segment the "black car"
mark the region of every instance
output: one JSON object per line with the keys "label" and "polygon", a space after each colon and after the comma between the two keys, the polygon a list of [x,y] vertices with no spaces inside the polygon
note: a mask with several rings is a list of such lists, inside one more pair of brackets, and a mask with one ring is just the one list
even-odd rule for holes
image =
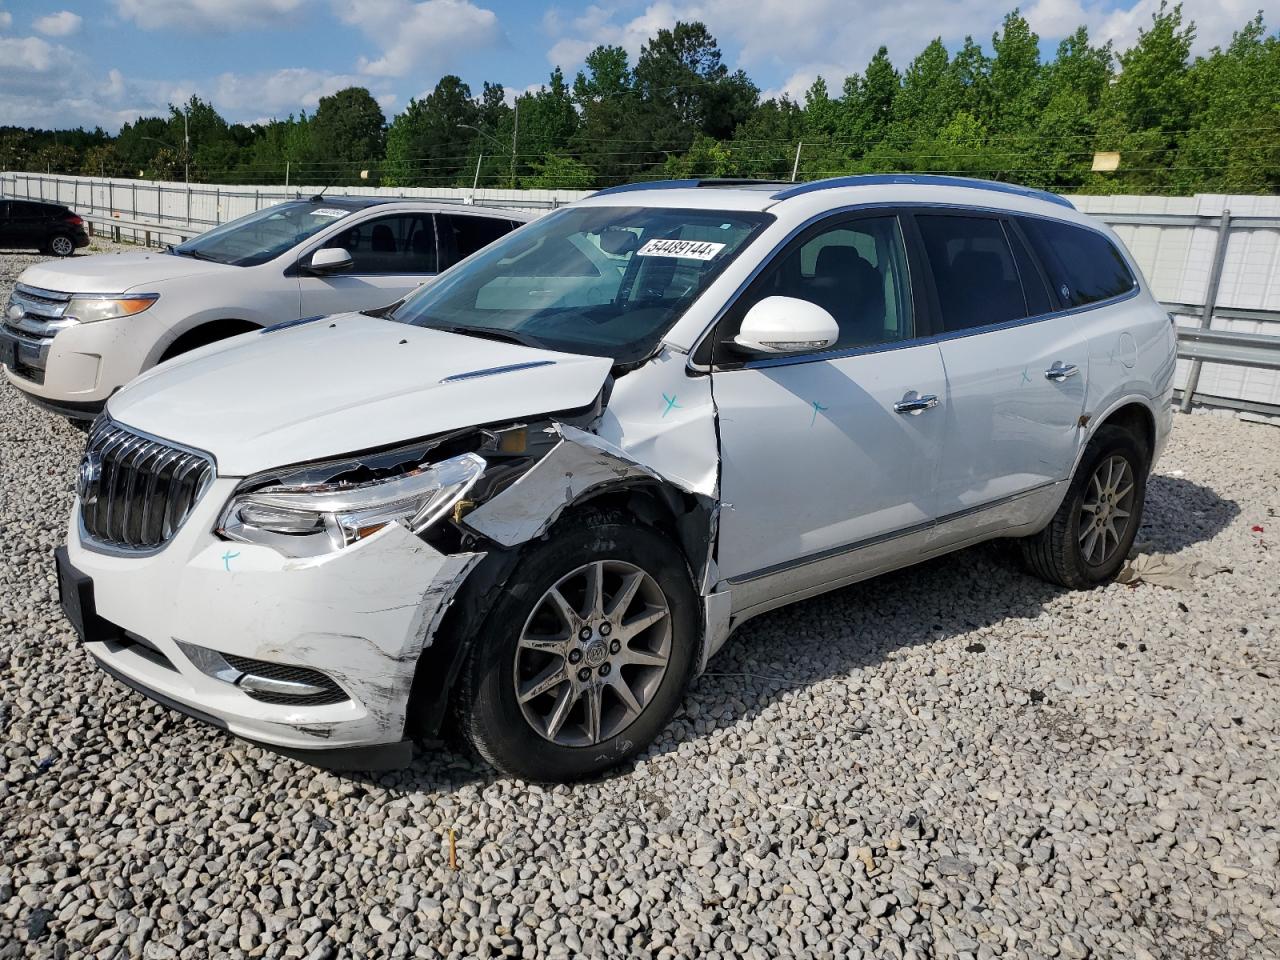
{"label": "black car", "polygon": [[36,249],[44,253],[64,257],[70,256],[79,248],[86,247],[90,243],[82,218],[64,205],[48,202],[0,198],[0,249]]}

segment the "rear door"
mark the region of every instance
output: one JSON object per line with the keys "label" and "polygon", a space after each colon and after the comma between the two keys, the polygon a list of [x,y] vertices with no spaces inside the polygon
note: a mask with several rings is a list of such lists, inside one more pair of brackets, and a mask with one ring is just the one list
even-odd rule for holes
{"label": "rear door", "polygon": [[10,241],[15,247],[35,249],[42,248],[45,242],[45,205],[39,202],[14,200],[9,202],[10,210]]}
{"label": "rear door", "polygon": [[440,259],[439,271],[444,271],[454,264],[510,232],[518,224],[508,218],[477,214],[436,214],[437,234],[439,239]]}
{"label": "rear door", "polygon": [[949,537],[946,521],[971,518],[953,527],[955,537],[962,539],[1000,528],[1019,512],[1017,500],[1067,478],[1075,460],[1088,376],[1088,344],[1075,317],[1058,312],[1039,264],[1030,254],[1014,222],[1002,216],[968,211],[919,211],[913,219],[928,261],[947,384],[945,427],[937,485],[940,538]]}
{"label": "rear door", "polygon": [[10,211],[12,205],[10,201],[0,199],[0,247],[12,245],[16,242],[13,222]]}
{"label": "rear door", "polygon": [[[300,270],[299,278],[301,316],[363,310],[387,305],[410,293],[437,271],[437,245],[432,215],[428,212],[408,212],[371,217],[351,224],[317,248],[344,248],[352,255],[352,266],[343,271],[317,276]],[[302,262],[307,262],[313,249],[303,255]]]}

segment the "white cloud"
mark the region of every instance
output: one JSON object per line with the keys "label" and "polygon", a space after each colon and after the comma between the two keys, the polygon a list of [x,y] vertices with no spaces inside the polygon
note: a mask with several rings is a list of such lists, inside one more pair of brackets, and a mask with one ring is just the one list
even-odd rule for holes
{"label": "white cloud", "polygon": [[[542,24],[552,40],[546,59],[572,73],[598,44],[624,46],[634,63],[642,45],[660,28],[673,26],[677,20],[704,22],[725,48],[736,52],[725,60],[752,73],[773,69],[788,78],[768,94],[788,93],[798,98],[819,73],[836,92],[847,74],[861,72],[880,45],[886,45],[895,63],[901,68],[936,36],[952,47],[971,34],[990,50],[990,35],[999,29],[1007,7],[976,0],[900,0],[892,4],[858,0],[693,0],[677,7],[666,0],[656,0],[634,16],[635,6],[622,0],[588,6],[581,14],[569,18],[554,10],[545,16]],[[1136,0],[1117,6],[1105,0],[1037,0],[1024,11],[1031,25],[1046,39],[1058,39],[1084,23],[1096,43],[1111,39],[1121,48],[1132,43],[1161,0]],[[1256,12],[1257,0],[1222,0],[1185,9],[1185,17],[1197,23],[1196,53],[1224,43]]]}
{"label": "white cloud", "polygon": [[[1152,15],[1159,11],[1160,0],[1138,0],[1130,5],[1116,7],[1100,2],[1085,3],[1080,0],[1036,0],[1024,13],[1033,28],[1047,36],[1056,37],[1069,33],[1082,24],[1089,28],[1091,39],[1098,44],[1111,39],[1119,51],[1129,47],[1137,40],[1139,30],[1150,27]],[[1218,0],[1211,4],[1184,5],[1184,20],[1194,20],[1197,28],[1192,53],[1203,54],[1214,46],[1226,46],[1235,31],[1239,29],[1258,12],[1259,4],[1254,0]]]}
{"label": "white cloud", "polygon": [[18,38],[0,37],[0,62],[5,64],[6,72],[12,80],[33,74],[44,74],[51,71],[60,54],[70,55],[70,51],[51,44],[41,38],[33,37]]}
{"label": "white cloud", "polygon": [[357,27],[382,50],[378,57],[361,57],[358,65],[360,72],[371,76],[402,77],[414,72],[442,73],[462,59],[470,51],[493,46],[503,40],[496,13],[465,0],[335,0],[334,12],[343,22]]}
{"label": "white cloud", "polygon": [[12,24],[12,14],[6,11],[0,10],[0,29],[8,29]]}
{"label": "white cloud", "polygon": [[351,75],[329,73],[308,68],[284,68],[273,71],[249,74],[224,73],[216,77],[211,84],[200,85],[194,92],[203,98],[207,97],[225,118],[232,120],[247,116],[280,116],[303,109],[314,112],[320,99],[347,87],[363,84],[361,78]]}
{"label": "white cloud", "polygon": [[123,18],[133,22],[142,29],[155,30],[172,27],[193,31],[213,30],[226,31],[275,25],[294,19],[305,8],[306,0],[113,0],[116,11]]}
{"label": "white cloud", "polygon": [[37,31],[48,36],[59,37],[69,36],[79,30],[83,19],[74,12],[64,10],[38,18],[32,23]]}

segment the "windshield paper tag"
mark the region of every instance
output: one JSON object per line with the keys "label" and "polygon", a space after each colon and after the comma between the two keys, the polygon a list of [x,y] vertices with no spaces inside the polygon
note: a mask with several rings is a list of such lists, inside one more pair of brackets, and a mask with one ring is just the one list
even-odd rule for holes
{"label": "windshield paper tag", "polygon": [[694,259],[707,261],[717,256],[727,244],[723,243],[687,240],[653,239],[645,243],[637,252],[637,256],[651,256]]}
{"label": "windshield paper tag", "polygon": [[346,215],[349,211],[338,208],[320,208],[310,212],[312,216],[321,217],[329,217],[333,218],[342,217]]}

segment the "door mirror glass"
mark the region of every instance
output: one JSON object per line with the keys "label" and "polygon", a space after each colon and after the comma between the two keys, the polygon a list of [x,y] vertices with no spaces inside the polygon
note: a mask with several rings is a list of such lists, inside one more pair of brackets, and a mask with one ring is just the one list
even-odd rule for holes
{"label": "door mirror glass", "polygon": [[327,247],[316,251],[311,258],[309,266],[310,270],[317,273],[330,273],[343,271],[351,267],[353,262],[352,254],[346,249],[339,247]]}
{"label": "door mirror glass", "polygon": [[774,355],[818,351],[831,347],[838,340],[840,333],[836,320],[826,309],[806,300],[783,296],[771,296],[759,301],[749,309],[734,340],[738,347],[751,353]]}

